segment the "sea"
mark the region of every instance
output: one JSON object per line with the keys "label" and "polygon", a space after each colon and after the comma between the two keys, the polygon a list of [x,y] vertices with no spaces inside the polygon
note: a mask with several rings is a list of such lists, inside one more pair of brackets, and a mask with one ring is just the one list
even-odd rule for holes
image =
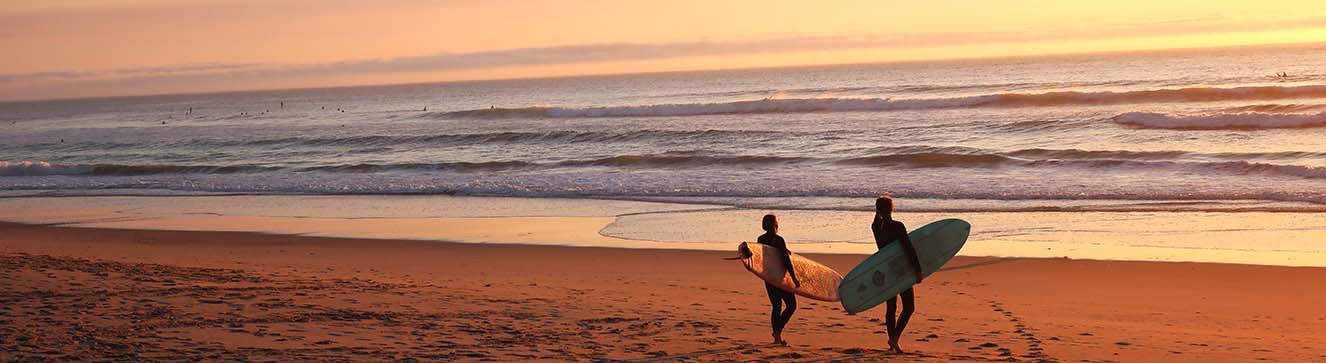
{"label": "sea", "polygon": [[1290,213],[1311,220],[1326,213],[1326,45],[1280,46],[729,70],[40,101],[0,103],[0,197],[267,195],[421,195],[618,200],[693,204],[759,211],[869,211],[876,195],[897,197],[899,213],[1058,213],[1200,213],[1238,220],[1240,215]]}

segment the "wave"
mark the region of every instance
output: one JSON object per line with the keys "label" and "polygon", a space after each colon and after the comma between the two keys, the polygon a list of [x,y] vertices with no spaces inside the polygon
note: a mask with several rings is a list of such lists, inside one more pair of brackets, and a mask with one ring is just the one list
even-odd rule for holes
{"label": "wave", "polygon": [[0,176],[17,176],[40,175],[48,175],[52,168],[51,164],[45,162],[23,161],[16,162],[0,161]]}
{"label": "wave", "polygon": [[756,130],[668,130],[649,129],[630,131],[566,131],[524,132],[520,131],[476,133],[406,135],[382,135],[315,137],[290,137],[242,140],[236,139],[190,139],[166,142],[148,143],[106,142],[80,142],[28,144],[19,146],[32,150],[68,152],[73,151],[102,151],[127,149],[192,148],[203,147],[216,148],[239,147],[304,147],[365,148],[407,146],[439,146],[507,143],[584,143],[588,142],[609,143],[651,141],[661,140],[675,142],[726,141],[749,138],[774,138],[816,135],[825,133],[768,131]]}
{"label": "wave", "polygon": [[1018,162],[1018,159],[1002,155],[992,154],[977,154],[934,152],[920,152],[889,155],[882,155],[848,158],[836,161],[837,164],[863,166],[895,166],[920,168],[939,167],[994,167]]}
{"label": "wave", "polygon": [[256,165],[128,165],[106,164],[84,165],[57,165],[39,161],[0,162],[0,176],[42,176],[55,175],[122,176],[165,174],[223,174],[281,172],[319,172],[364,174],[402,172],[440,172],[483,173],[510,171],[524,172],[592,168],[658,170],[721,168],[727,170],[780,167],[821,168],[827,171],[849,168],[902,168],[906,169],[957,168],[975,169],[1012,167],[1033,169],[1070,168],[1110,172],[1120,170],[1272,176],[1326,180],[1326,168],[1291,164],[1296,160],[1326,158],[1324,152],[1206,153],[1178,151],[1153,151],[1046,149],[1039,148],[1001,151],[962,147],[902,146],[858,150],[856,156],[805,156],[714,154],[706,150],[677,151],[655,154],[619,155],[567,160],[542,160],[445,161],[397,163],[356,163],[283,167]]}
{"label": "wave", "polygon": [[39,161],[0,162],[0,176],[34,176],[67,175],[118,176],[126,176],[164,174],[217,174],[250,173],[279,170],[279,168],[246,165],[240,166],[175,165],[129,165],[107,164],[73,165],[57,165]]}
{"label": "wave", "polygon": [[[1211,171],[1241,175],[1289,176],[1310,179],[1326,179],[1326,168],[1309,166],[1277,164],[1245,161],[1199,161],[1145,160],[1162,158],[1166,152],[1144,153],[1096,151],[1042,150],[1024,150],[1007,153],[985,154],[930,152],[860,157],[837,160],[838,164],[865,166],[882,166],[920,168],[994,168],[1011,166],[1028,167],[1067,167],[1097,169],[1117,169],[1124,168],[1144,170],[1196,172]],[[1034,155],[1045,156],[1053,155],[1057,158],[1043,159],[1027,158]]]}
{"label": "wave", "polygon": [[[323,173],[241,173],[203,177],[195,175],[168,175],[145,177],[64,177],[0,178],[7,195],[107,195],[173,193],[242,194],[430,194],[490,196],[596,198],[699,197],[747,197],[751,198],[852,197],[852,207],[860,207],[861,198],[887,192],[902,198],[953,199],[982,199],[994,201],[1044,200],[1080,201],[1090,199],[1105,199],[1151,201],[1174,200],[1205,200],[1218,201],[1251,200],[1291,202],[1285,208],[1237,207],[1230,211],[1267,211],[1320,210],[1326,203],[1326,193],[1314,187],[1318,181],[1272,181],[1235,175],[1204,175],[1178,170],[1189,178],[1176,183],[1173,178],[1100,178],[1091,169],[1046,176],[1029,185],[1026,178],[1033,175],[939,170],[884,174],[870,171],[824,172],[817,169],[771,173],[758,168],[742,171],[728,168],[719,173],[712,170],[689,170],[665,173],[623,173],[618,170],[584,170],[550,173]],[[796,209],[823,206],[800,199],[789,201]],[[1048,210],[1073,210],[1064,203],[1050,202]],[[1190,208],[1158,206],[1158,210]]]}
{"label": "wave", "polygon": [[526,168],[540,165],[535,163],[518,161],[478,162],[408,163],[388,164],[375,164],[367,163],[289,168],[245,165],[237,166],[177,165],[131,165],[109,164],[81,165],[58,165],[45,162],[22,161],[20,162],[0,162],[0,176],[137,176],[167,174],[222,174],[255,173],[284,171],[293,172],[309,172],[314,171],[352,173],[372,173],[407,170],[420,171],[494,171],[508,169]]}
{"label": "wave", "polygon": [[1238,111],[1230,112],[1220,111],[1216,112],[1186,114],[1178,113],[1144,112],[1129,112],[1114,117],[1113,121],[1120,124],[1142,128],[1182,130],[1249,130],[1272,129],[1296,129],[1326,127],[1326,113],[1292,113],[1257,111]]}
{"label": "wave", "polygon": [[1024,166],[1073,166],[1095,168],[1122,168],[1167,170],[1181,172],[1193,172],[1216,171],[1228,174],[1245,175],[1284,176],[1310,179],[1326,179],[1326,168],[1300,165],[1290,165],[1243,161],[1224,161],[1212,162],[1190,161],[1149,161],[1106,159],[1076,160],[1058,160],[1052,159],[1024,162]]}
{"label": "wave", "polygon": [[[891,156],[901,156],[907,159],[915,159],[917,155],[937,154],[937,161],[965,156],[1001,156],[1000,162],[1008,161],[1063,160],[1120,160],[1143,161],[1244,161],[1256,159],[1273,160],[1285,160],[1326,158],[1326,152],[1287,151],[1283,152],[1224,152],[1214,153],[1171,150],[1142,151],[1122,150],[1098,150],[1033,148],[1002,151],[958,146],[937,147],[933,146],[898,146],[894,147],[882,147],[858,150],[858,152],[873,155],[866,158],[881,158]],[[979,160],[976,158],[969,158],[966,160]]]}
{"label": "wave", "polygon": [[903,92],[910,93],[928,93],[979,90],[985,89],[996,90],[1000,89],[1007,90],[1047,88],[1082,87],[1116,85],[1117,82],[1071,83],[1016,82],[1014,83],[979,83],[957,84],[926,84],[922,83],[885,86],[851,86],[817,87],[775,89],[771,88],[709,92],[687,92],[655,95],[648,98],[670,98],[674,99],[680,97],[696,99],[711,98],[737,98],[746,97],[773,98],[832,97],[837,95],[846,94],[874,95]]}
{"label": "wave", "polygon": [[1279,113],[1286,114],[1310,112],[1317,111],[1317,112],[1326,111],[1326,105],[1316,104],[1258,104],[1252,105],[1233,107],[1221,110],[1221,112],[1230,113],[1244,113],[1248,112],[1267,113]]}
{"label": "wave", "polygon": [[829,112],[890,111],[992,107],[1050,107],[1057,106],[1230,101],[1316,98],[1326,97],[1326,85],[1306,86],[1255,86],[1226,88],[1212,87],[1198,87],[1125,91],[1068,91],[1037,93],[1002,93],[962,97],[897,99],[891,98],[771,98],[726,102],[574,107],[539,106],[519,108],[498,108],[426,113],[424,117],[450,119],[455,118],[584,118],[607,117],[675,117],[730,114]]}
{"label": "wave", "polygon": [[430,163],[397,163],[387,164],[365,163],[298,168],[291,171],[304,172],[329,172],[352,173],[376,173],[396,171],[451,171],[470,172],[495,171],[528,168],[539,164],[521,161],[493,161],[491,162],[452,162]]}
{"label": "wave", "polygon": [[710,166],[714,165],[729,166],[753,166],[803,162],[816,160],[812,158],[802,157],[759,156],[738,155],[734,156],[694,156],[668,155],[628,155],[589,160],[559,162],[554,165],[561,166],[632,167],[658,167],[662,168],[690,166]]}
{"label": "wave", "polygon": [[599,167],[661,169],[712,166],[743,167],[812,161],[812,158],[767,156],[749,156],[743,155],[721,156],[691,155],[687,153],[667,153],[646,155],[623,155],[589,159],[570,160],[544,163],[521,161],[412,163],[378,164],[359,164],[303,168],[296,171],[320,171],[365,173],[395,171],[461,171],[465,172],[525,169],[540,169],[586,167]]}
{"label": "wave", "polygon": [[711,166],[739,167],[812,161],[814,158],[769,156],[732,155],[728,156],[693,155],[689,152],[642,155],[622,155],[598,158],[560,161],[556,162],[508,161],[410,163],[363,163],[302,167],[274,167],[247,165],[235,166],[183,165],[130,165],[108,164],[82,165],[59,165],[36,161],[0,162],[0,176],[41,176],[64,175],[99,176],[133,176],[163,174],[219,174],[256,173],[277,171],[300,172],[375,173],[399,171],[436,171],[481,172],[579,167],[652,168],[660,169]]}
{"label": "wave", "polygon": [[425,117],[446,118],[523,118],[544,117],[553,107],[548,107],[501,108],[495,108],[442,112],[432,112],[424,113]]}
{"label": "wave", "polygon": [[373,136],[360,136],[325,138],[295,138],[249,141],[245,145],[276,144],[295,144],[303,146],[386,146],[412,144],[436,145],[441,144],[476,144],[497,143],[542,142],[577,143],[586,142],[626,142],[656,140],[729,140],[733,138],[750,137],[792,136],[782,132],[750,130],[708,130],[640,130],[620,132],[604,131],[566,131],[526,132],[503,132],[423,135]]}
{"label": "wave", "polygon": [[[1033,148],[1008,152],[1007,155],[1025,158],[1044,159],[1110,159],[1133,160],[1172,160],[1193,155],[1193,153],[1182,151],[1137,151],[1115,150],[1092,150],[1070,149],[1053,149]],[[1243,154],[1234,154],[1233,158],[1240,158],[1250,156]]]}

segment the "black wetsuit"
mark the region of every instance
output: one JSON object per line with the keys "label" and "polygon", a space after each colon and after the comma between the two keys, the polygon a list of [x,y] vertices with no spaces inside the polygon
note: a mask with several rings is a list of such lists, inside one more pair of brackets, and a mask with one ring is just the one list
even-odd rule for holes
{"label": "black wetsuit", "polygon": [[[919,273],[919,259],[910,240],[905,226],[901,222],[882,218],[876,218],[871,227],[877,246],[881,250],[890,243],[900,240],[903,244],[904,252],[909,258]],[[895,314],[897,310],[897,296],[887,299],[885,324],[891,340],[900,337],[914,311],[914,292],[911,287],[900,293],[904,305],[895,323]]]}
{"label": "black wetsuit", "polygon": [[[766,282],[765,287],[772,306],[771,319],[771,325],[775,334],[780,334],[792,316],[797,306],[795,294],[781,289]],[[766,245],[774,247],[780,251],[780,256],[789,274],[795,279],[796,275],[784,240],[781,236],[771,233],[766,233],[758,237],[757,242]],[[786,309],[781,308],[785,303]]]}

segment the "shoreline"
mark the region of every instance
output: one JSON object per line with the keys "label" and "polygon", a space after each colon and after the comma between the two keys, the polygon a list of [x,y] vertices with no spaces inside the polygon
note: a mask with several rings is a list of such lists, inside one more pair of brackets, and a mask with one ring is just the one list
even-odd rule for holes
{"label": "shoreline", "polygon": [[[432,239],[339,236],[331,235],[296,234],[238,230],[210,230],[131,228],[74,226],[58,223],[47,224],[0,221],[0,230],[16,227],[101,231],[102,232],[163,233],[233,234],[241,237],[245,236],[277,238],[322,239],[344,241],[355,241],[359,243],[416,243],[424,245],[437,244],[446,247],[454,245],[505,246],[520,248],[535,248],[546,247],[576,249],[636,251],[643,253],[654,251],[669,253],[695,252],[700,253],[722,253],[731,252],[724,249],[704,249],[663,244],[651,246],[610,246],[575,244],[562,244],[527,242],[472,242]],[[958,254],[953,260],[971,259],[980,260],[1017,260],[1072,261],[1110,263],[1138,263],[1214,265],[1287,268],[1291,269],[1326,270],[1326,266],[1281,265],[1231,262],[1189,261],[1077,258],[1062,256],[1010,256],[988,255],[966,255]],[[792,248],[799,254],[812,257],[843,256],[858,256],[864,258],[872,253],[856,251],[822,251],[800,252],[800,249]],[[638,242],[654,243],[658,241],[634,240]],[[806,247],[807,245],[794,246],[788,247]]]}
{"label": "shoreline", "polygon": [[[871,218],[870,212],[846,210],[805,210],[689,204],[666,201],[447,196],[396,196],[251,195],[227,196],[0,198],[0,207],[13,212],[0,219],[9,222],[77,227],[160,230],[256,232],[283,235],[515,244],[730,251],[738,242],[749,240],[760,232],[754,223],[765,213],[777,213],[785,226],[783,233],[795,250],[812,253],[869,254],[875,250],[867,229],[861,224]],[[1046,212],[899,212],[896,216],[914,230],[933,220],[958,217],[973,224],[972,236],[959,255],[974,256],[1057,258],[1130,261],[1180,261],[1285,266],[1326,266],[1326,250],[1320,247],[1326,236],[1326,221],[1317,213],[1267,212]]]}
{"label": "shoreline", "polygon": [[[1,292],[8,304],[0,334],[18,337],[0,358],[60,356],[24,344],[75,357],[325,360],[350,359],[717,361],[736,359],[789,360],[1058,361],[1255,360],[1302,361],[1326,358],[1312,342],[1326,337],[1325,315],[1315,307],[1326,303],[1326,268],[1164,262],[1092,261],[1058,259],[959,257],[918,287],[918,310],[903,343],[913,354],[899,357],[883,352],[879,309],[848,317],[837,304],[803,299],[786,335],[792,347],[767,346],[767,300],[756,279],[721,252],[359,239],[271,235],[240,232],[179,232],[34,226],[0,223]],[[864,255],[806,255],[839,270],[848,269]],[[83,322],[84,313],[101,318]]]}
{"label": "shoreline", "polygon": [[[44,229],[63,231],[58,233],[84,233],[93,235],[120,234],[135,236],[161,234],[174,237],[196,235],[230,238],[246,242],[254,240],[270,241],[285,239],[295,239],[297,244],[322,243],[331,242],[344,248],[346,244],[403,244],[418,247],[458,248],[463,247],[488,248],[509,248],[590,250],[605,253],[615,252],[713,254],[720,259],[728,257],[725,250],[708,250],[685,248],[563,245],[532,243],[493,243],[419,239],[342,237],[334,236],[299,235],[246,231],[140,229],[69,226],[57,224],[35,224],[0,221],[0,231],[23,229],[39,230]],[[992,260],[1057,261],[1096,263],[1145,264],[1246,267],[1252,268],[1297,269],[1326,272],[1326,267],[1316,266],[1293,266],[1191,261],[1146,261],[1130,260],[1086,259],[1063,257],[987,256],[975,256],[957,255],[952,261],[975,260],[981,262]],[[817,259],[853,256],[864,259],[871,253],[851,252],[793,252]],[[0,237],[0,241],[13,242],[11,238]],[[946,264],[940,271],[948,270],[953,267]],[[72,251],[55,249],[56,254]],[[81,243],[98,243],[95,241],[80,241]],[[227,246],[218,245],[213,247],[222,248]],[[140,243],[149,244],[144,239]],[[970,266],[957,266],[966,268]]]}

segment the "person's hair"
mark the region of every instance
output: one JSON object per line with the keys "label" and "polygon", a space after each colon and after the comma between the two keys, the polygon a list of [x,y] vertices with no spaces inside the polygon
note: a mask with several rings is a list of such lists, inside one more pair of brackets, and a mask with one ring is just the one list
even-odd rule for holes
{"label": "person's hair", "polygon": [[892,197],[888,195],[883,195],[878,197],[876,201],[876,212],[882,212],[886,211],[892,214],[894,207],[894,202]]}
{"label": "person's hair", "polygon": [[772,232],[776,228],[777,224],[777,219],[775,215],[771,214],[768,214],[763,217],[762,222],[762,230]]}

